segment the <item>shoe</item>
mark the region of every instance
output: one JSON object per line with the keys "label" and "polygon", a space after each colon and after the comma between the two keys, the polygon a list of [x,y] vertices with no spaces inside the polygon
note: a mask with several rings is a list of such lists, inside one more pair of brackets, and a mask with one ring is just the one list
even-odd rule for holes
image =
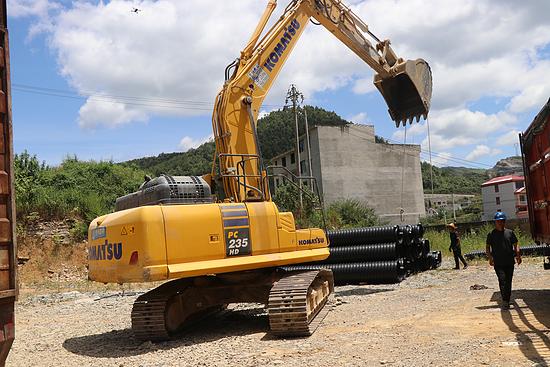
{"label": "shoe", "polygon": [[464,265],[463,269],[467,269],[468,267],[467,263],[466,265]]}
{"label": "shoe", "polygon": [[458,267],[454,267],[453,270],[458,270],[461,268]]}

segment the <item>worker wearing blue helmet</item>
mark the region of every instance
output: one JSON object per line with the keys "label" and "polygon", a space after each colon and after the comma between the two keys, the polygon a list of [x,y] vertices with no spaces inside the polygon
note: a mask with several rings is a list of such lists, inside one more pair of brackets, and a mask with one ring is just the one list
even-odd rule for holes
{"label": "worker wearing blue helmet", "polygon": [[486,246],[486,252],[490,265],[494,267],[498,279],[500,291],[502,299],[502,309],[508,309],[510,304],[512,281],[515,261],[518,265],[522,263],[517,237],[513,231],[505,228],[506,214],[500,211],[495,213],[494,218],[495,228],[487,235]]}

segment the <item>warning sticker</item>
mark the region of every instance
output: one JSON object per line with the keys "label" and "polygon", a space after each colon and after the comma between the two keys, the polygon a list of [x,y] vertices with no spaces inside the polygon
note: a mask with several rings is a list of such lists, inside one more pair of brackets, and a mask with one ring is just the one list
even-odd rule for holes
{"label": "warning sticker", "polygon": [[121,230],[121,235],[125,236],[126,235],[133,235],[135,233],[135,229],[134,226],[125,227],[124,225]]}
{"label": "warning sticker", "polygon": [[258,86],[263,89],[264,86],[269,79],[269,76],[265,70],[258,64],[248,73],[248,75],[254,82]]}

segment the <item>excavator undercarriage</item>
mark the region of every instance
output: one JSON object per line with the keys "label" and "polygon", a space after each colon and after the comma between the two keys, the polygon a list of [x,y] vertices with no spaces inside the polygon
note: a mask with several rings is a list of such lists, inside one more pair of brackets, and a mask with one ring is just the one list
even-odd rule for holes
{"label": "excavator undercarriage", "polygon": [[328,311],[327,307],[323,308],[334,288],[332,273],[326,270],[299,272],[286,272],[275,269],[262,270],[179,279],[168,282],[138,297],[134,303],[131,315],[132,327],[135,337],[141,340],[161,341],[175,337],[197,322],[224,309],[229,303],[262,303],[266,306],[271,332],[280,336],[307,336],[313,333]]}

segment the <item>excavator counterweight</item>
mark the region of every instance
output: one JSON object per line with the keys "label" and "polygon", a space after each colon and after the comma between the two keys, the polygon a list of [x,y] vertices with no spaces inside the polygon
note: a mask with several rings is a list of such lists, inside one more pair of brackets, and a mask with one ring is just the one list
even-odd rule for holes
{"label": "excavator counterweight", "polygon": [[418,120],[422,117],[426,118],[429,111],[432,91],[432,79],[430,67],[424,59],[417,59],[413,61],[409,60],[400,64],[393,68],[395,74],[388,77],[380,74],[375,75],[374,82],[375,85],[384,98],[388,106],[388,111],[391,117],[395,122],[398,128],[402,122],[404,126],[408,121],[412,123],[414,119]]}

